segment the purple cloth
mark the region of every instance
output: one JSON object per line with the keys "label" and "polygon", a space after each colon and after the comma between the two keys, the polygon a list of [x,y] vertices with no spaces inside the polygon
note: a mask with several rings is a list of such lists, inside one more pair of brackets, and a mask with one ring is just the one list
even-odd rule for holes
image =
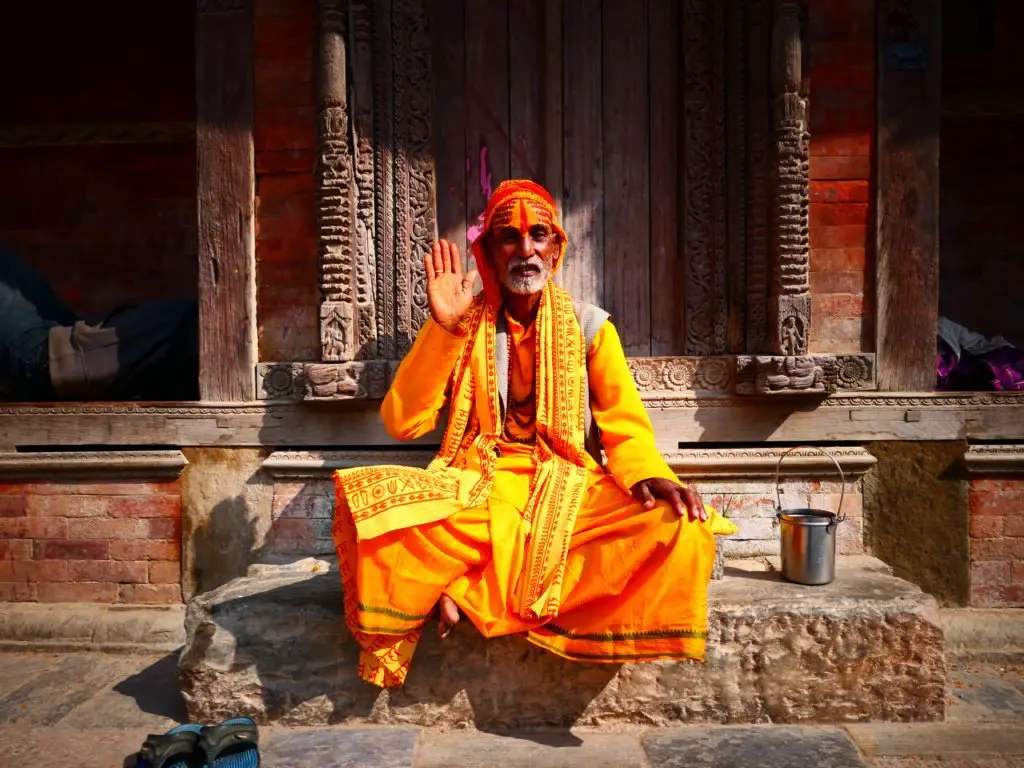
{"label": "purple cloth", "polygon": [[937,389],[941,391],[1024,391],[1024,351],[1013,347],[1004,347],[979,355],[964,353],[958,358],[952,348],[941,337],[938,341],[937,365],[938,379]]}

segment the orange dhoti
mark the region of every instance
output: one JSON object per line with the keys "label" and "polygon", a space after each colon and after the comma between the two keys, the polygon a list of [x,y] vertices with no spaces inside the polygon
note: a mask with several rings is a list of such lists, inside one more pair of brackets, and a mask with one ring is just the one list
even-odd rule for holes
{"label": "orange dhoti", "polygon": [[338,494],[334,531],[344,589],[347,624],[361,646],[360,674],[368,681],[384,686],[402,685],[423,626],[443,593],[449,595],[484,637],[522,633],[530,642],[569,659],[594,662],[622,662],[669,658],[703,660],[706,634],[706,592],[714,556],[712,523],[689,522],[661,501],[649,511],[631,497],[609,475],[593,470],[574,527],[567,555],[558,616],[547,620],[525,619],[515,612],[514,590],[523,570],[528,529],[522,517],[535,467],[528,447],[505,443],[501,448],[491,493],[486,505],[464,509],[442,520],[359,541],[342,493]]}

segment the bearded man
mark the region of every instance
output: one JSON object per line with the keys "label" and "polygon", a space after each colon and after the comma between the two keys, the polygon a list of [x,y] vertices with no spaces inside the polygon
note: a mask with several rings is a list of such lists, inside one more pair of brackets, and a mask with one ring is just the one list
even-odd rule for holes
{"label": "bearded man", "polygon": [[358,670],[364,679],[384,687],[402,685],[425,622],[438,607],[443,638],[464,614],[486,638],[514,633],[565,658],[593,662],[621,662],[666,658],[703,660],[705,647],[707,587],[714,559],[714,534],[737,530],[703,503],[695,491],[681,486],[656,447],[653,431],[633,381],[615,327],[602,309],[577,303],[550,279],[560,268],[568,242],[550,195],[533,181],[507,181],[497,188],[485,209],[483,233],[472,245],[484,291],[473,297],[476,272],[463,273],[458,247],[441,240],[424,259],[430,316],[398,371],[380,410],[386,427],[396,439],[414,439],[432,431],[445,404],[450,412],[440,451],[427,469],[388,465],[335,472],[336,510],[333,533],[343,582],[347,623],[362,649]]}

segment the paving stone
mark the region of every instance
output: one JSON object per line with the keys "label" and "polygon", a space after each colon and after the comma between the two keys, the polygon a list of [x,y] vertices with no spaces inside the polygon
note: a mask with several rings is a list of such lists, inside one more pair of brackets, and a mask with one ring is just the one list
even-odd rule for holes
{"label": "paving stone", "polygon": [[378,729],[351,729],[276,731],[267,729],[261,732],[261,755],[263,768],[412,768],[418,730],[382,728]]}
{"label": "paving stone", "polygon": [[706,729],[686,728],[645,734],[641,742],[653,768],[790,768],[794,766],[815,766],[821,768],[867,768],[853,743],[838,729],[805,727],[727,727]]}
{"label": "paving stone", "polygon": [[918,757],[941,756],[945,758],[959,756],[976,758],[1011,756],[1024,756],[1024,727],[1007,724],[951,724],[947,723],[897,724],[878,723],[849,725],[844,728],[864,754],[869,757]]}
{"label": "paving stone", "polygon": [[0,653],[0,698],[21,687],[40,674],[60,664],[61,657],[48,654]]}
{"label": "paving stone", "polygon": [[985,758],[979,759],[969,758],[931,759],[923,759],[916,757],[905,757],[901,758],[880,758],[869,762],[873,768],[1024,768],[1024,758],[1011,757],[1007,758]]}
{"label": "paving stone", "polygon": [[185,712],[178,681],[176,656],[159,657],[125,657],[117,660],[115,667],[117,674],[111,684],[73,709],[58,723],[63,726],[83,728],[136,728],[160,734],[173,725],[184,721]]}
{"label": "paving stone", "polygon": [[564,733],[545,733],[498,735],[465,731],[434,732],[425,731],[421,734],[417,751],[416,768],[563,768],[640,768],[647,765],[638,734]]}
{"label": "paving stone", "polygon": [[988,665],[954,663],[950,669],[947,685],[947,721],[952,722],[1004,722],[1017,723],[1024,722],[1024,687],[1020,669],[1004,668]]}
{"label": "paving stone", "polygon": [[122,765],[124,758],[139,749],[145,737],[145,733],[122,729],[109,729],[85,731],[63,727],[27,727],[19,726],[0,726],[0,766],[9,767],[36,765],[68,765],[77,768],[115,768]]}
{"label": "paving stone", "polygon": [[75,708],[113,683],[118,677],[117,657],[88,654],[75,654],[63,658],[58,665],[45,671],[0,699],[0,724],[20,724],[38,726],[54,725]]}

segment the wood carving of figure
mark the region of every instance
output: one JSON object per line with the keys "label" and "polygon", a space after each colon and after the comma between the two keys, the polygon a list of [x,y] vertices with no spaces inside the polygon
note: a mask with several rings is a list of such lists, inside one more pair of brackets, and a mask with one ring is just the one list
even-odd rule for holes
{"label": "wood carving of figure", "polygon": [[415,439],[433,430],[444,407],[449,417],[439,453],[427,469],[384,465],[335,472],[336,505],[333,534],[343,581],[347,624],[362,648],[358,670],[365,680],[385,687],[402,685],[426,620],[438,612],[443,638],[464,615],[486,637],[517,634],[562,657],[593,662],[677,658],[701,660],[705,654],[707,589],[715,553],[714,535],[734,532],[737,528],[704,504],[694,489],[683,487],[660,453],[613,323],[600,308],[576,302],[550,279],[563,264],[567,241],[549,192],[529,180],[502,182],[487,204],[482,232],[472,245],[484,290],[473,296],[474,272],[464,273],[458,247],[441,240],[424,259],[429,316],[397,372],[380,411],[387,429],[397,439]]}

